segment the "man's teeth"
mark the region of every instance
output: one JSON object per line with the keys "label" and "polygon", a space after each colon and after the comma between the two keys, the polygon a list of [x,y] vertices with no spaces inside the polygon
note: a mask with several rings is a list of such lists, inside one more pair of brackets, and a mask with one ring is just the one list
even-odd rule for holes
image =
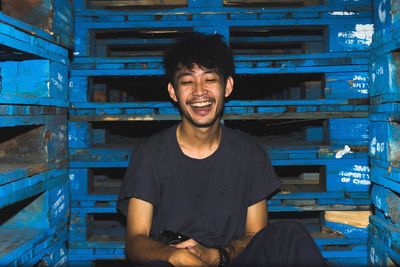
{"label": "man's teeth", "polygon": [[206,102],[201,102],[191,103],[191,106],[196,107],[202,107],[207,106],[212,104],[212,102],[208,101]]}

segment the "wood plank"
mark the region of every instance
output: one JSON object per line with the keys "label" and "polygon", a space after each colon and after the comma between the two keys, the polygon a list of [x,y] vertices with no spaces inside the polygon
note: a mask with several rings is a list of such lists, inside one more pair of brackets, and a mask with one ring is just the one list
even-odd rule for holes
{"label": "wood plank", "polygon": [[89,5],[93,8],[122,7],[150,7],[154,8],[154,6],[159,6],[163,7],[168,6],[179,6],[186,5],[188,1],[184,0],[91,0],[90,2],[89,0]]}
{"label": "wood plank", "polygon": [[1,0],[1,11],[5,14],[27,23],[42,29],[50,33],[52,30],[52,19],[54,15],[52,8],[52,0],[20,0],[16,1],[12,0]]}
{"label": "wood plank", "polygon": [[365,228],[368,226],[369,222],[369,216],[373,213],[370,211],[326,211],[324,215],[324,217],[326,221],[338,223],[345,224],[360,228]]}

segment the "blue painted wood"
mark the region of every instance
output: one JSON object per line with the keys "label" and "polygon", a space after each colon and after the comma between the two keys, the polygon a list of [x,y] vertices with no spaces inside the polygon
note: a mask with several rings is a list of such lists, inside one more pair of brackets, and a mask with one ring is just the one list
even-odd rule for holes
{"label": "blue painted wood", "polygon": [[36,56],[42,58],[52,60],[55,62],[63,64],[68,64],[68,50],[50,42],[42,39],[34,35],[26,33],[29,32],[35,32],[32,30],[25,30],[21,25],[15,26],[12,24],[16,21],[11,18],[12,22],[7,22],[8,19],[4,20],[4,14],[0,13],[0,44],[4,45],[7,47],[11,48],[11,51],[15,51],[17,53],[9,53],[6,58],[4,54],[1,59],[13,60],[13,58],[21,58],[19,53]]}
{"label": "blue painted wood", "polygon": [[[399,247],[400,246],[399,242],[400,238],[399,232],[399,228],[397,224],[393,224],[384,218],[383,218],[381,214],[378,214],[370,217],[370,221],[369,234],[370,232],[369,245],[370,259],[371,263],[378,265],[385,266],[386,258],[381,256],[388,256],[394,261],[399,264],[400,260]],[[386,255],[382,255],[379,253],[377,253],[381,247]],[[375,245],[379,244],[379,248]]]}
{"label": "blue painted wood", "polygon": [[366,228],[362,228],[349,225],[345,224],[338,223],[326,221],[323,225],[334,231],[340,232],[342,234],[347,238],[351,239],[355,239],[358,238],[362,240],[366,241],[368,237],[368,230],[366,226]]}
{"label": "blue painted wood", "polygon": [[[3,266],[32,266],[36,264],[41,260],[51,255],[52,261],[60,262],[60,264],[65,262],[66,256],[65,243],[68,237],[68,234],[65,226],[60,226],[47,229],[36,229],[27,227],[23,229],[4,228],[0,228],[0,237],[1,241],[0,250],[0,264]],[[65,264],[59,266],[66,266]]]}
{"label": "blue painted wood", "polygon": [[332,25],[329,29],[329,52],[338,51],[367,51],[371,48],[372,42],[372,38],[374,31],[374,26],[373,22],[365,23],[356,22],[355,24],[346,24]]}
{"label": "blue painted wood", "polygon": [[382,121],[370,121],[370,132],[369,155],[373,158],[375,158],[379,160],[383,160],[389,162],[393,165],[399,164],[400,160],[400,146],[399,142],[400,136],[400,126],[398,122],[394,121],[390,122]]}
{"label": "blue painted wood", "polygon": [[58,43],[70,48],[74,47],[73,46],[73,16],[72,1],[68,0],[53,0],[52,3],[54,14],[52,25],[52,30],[55,34],[57,38],[54,38]]}
{"label": "blue painted wood", "polygon": [[[368,266],[389,266],[393,265],[395,261],[399,262],[398,256],[393,252],[391,248],[386,245],[385,243],[378,239],[369,239],[368,244]],[[392,253],[392,255],[389,254]]]}
{"label": "blue painted wood", "polygon": [[30,261],[34,264],[41,262],[42,264],[46,264],[49,266],[61,266],[59,267],[76,266],[74,265],[70,265],[68,261],[68,249],[65,240],[61,240],[56,243],[46,248],[46,250],[41,253],[37,253],[39,254]]}
{"label": "blue painted wood", "polygon": [[[68,66],[47,60],[27,60],[23,61],[8,61],[0,62],[0,73],[1,77],[0,102],[2,98],[12,97],[21,99],[19,103],[24,102],[23,99],[27,99],[26,103],[39,101],[36,99],[42,99],[46,100],[53,105],[60,103],[64,107],[68,106]],[[54,99],[56,101],[50,101]]]}
{"label": "blue painted wood", "polygon": [[24,229],[0,228],[0,240],[1,238],[0,247],[0,264],[3,266],[7,266],[15,261],[25,253],[31,249],[35,244],[42,242],[46,239],[47,235],[46,230],[42,229],[34,229],[30,228]]}
{"label": "blue painted wood", "polygon": [[337,118],[333,119],[328,119],[326,129],[325,127],[327,139],[330,144],[343,145],[368,145],[369,137],[368,132],[369,122],[367,118]]}
{"label": "blue painted wood", "polygon": [[[75,47],[75,55],[80,56],[88,56],[91,54],[89,44],[89,36],[87,33],[89,29],[108,29],[112,28],[125,29],[127,25],[129,29],[140,28],[182,27],[193,28],[197,30],[206,29],[215,30],[215,25],[219,25],[217,32],[222,33],[228,40],[229,34],[229,27],[238,27],[242,26],[253,27],[269,25],[275,26],[308,25],[327,25],[331,26],[340,25],[342,28],[344,20],[348,29],[343,32],[339,31],[336,27],[330,31],[335,32],[329,36],[332,49],[329,51],[350,51],[365,50],[369,48],[372,38],[372,33],[371,29],[372,21],[370,12],[360,12],[359,6],[356,12],[348,11],[337,11],[345,7],[337,7],[336,11],[329,11],[325,7],[325,11],[309,12],[303,10],[299,12],[281,11],[274,10],[275,12],[258,14],[260,9],[256,10],[241,10],[236,9],[236,13],[228,13],[226,8],[213,11],[212,9],[203,10],[204,14],[198,13],[198,9],[191,11],[180,11],[179,15],[158,13],[152,17],[146,16],[141,17],[147,21],[138,21],[136,15],[134,21],[129,20],[129,13],[122,13],[114,12],[110,14],[96,12],[83,17],[78,16],[75,34],[77,37],[77,44]],[[253,12],[253,18],[249,18],[249,12]],[[354,16],[363,18],[354,21]],[[183,16],[182,12],[187,12]]]}
{"label": "blue painted wood", "polygon": [[89,147],[92,143],[92,137],[94,140],[94,136],[92,136],[92,131],[89,123],[87,122],[69,122],[68,125],[68,147],[71,148],[82,148]]}
{"label": "blue painted wood", "polygon": [[[335,53],[308,54],[300,55],[277,55],[265,56],[259,55],[235,56],[236,74],[253,74],[292,73],[310,73],[332,72],[367,71],[368,58],[368,54],[363,52],[350,52],[344,53],[339,52]],[[73,62],[71,73],[73,77],[91,76],[148,75],[164,75],[161,57],[142,57],[140,58],[75,58]]]}
{"label": "blue painted wood", "polygon": [[58,185],[62,185],[68,181],[67,171],[65,170],[52,170],[21,179],[18,180],[13,183],[5,184],[0,186],[0,208],[1,208],[25,199],[43,192]]}
{"label": "blue painted wood", "polygon": [[366,192],[370,191],[370,187],[371,183],[370,178],[370,169],[368,165],[356,165],[352,164],[346,165],[342,164],[326,165],[326,191],[362,191]]}
{"label": "blue painted wood", "polygon": [[374,184],[372,188],[371,195],[372,201],[375,206],[375,208],[379,210],[384,213],[386,218],[394,224],[399,224],[400,220],[400,199],[397,194],[390,190],[384,187]]}
{"label": "blue painted wood", "polygon": [[324,94],[325,98],[329,99],[358,98],[368,98],[369,94],[369,80],[367,72],[351,72],[347,73],[325,73],[325,83]]}
{"label": "blue painted wood", "polygon": [[371,66],[371,87],[370,91],[372,98],[373,103],[386,102],[395,102],[400,100],[400,70],[399,72],[400,64],[400,53],[396,52],[388,53],[374,58],[374,61]]}
{"label": "blue painted wood", "polygon": [[371,179],[373,182],[389,188],[394,191],[400,193],[400,172],[398,168],[398,166],[393,166],[389,163],[385,161],[378,160],[373,158],[371,158]]}

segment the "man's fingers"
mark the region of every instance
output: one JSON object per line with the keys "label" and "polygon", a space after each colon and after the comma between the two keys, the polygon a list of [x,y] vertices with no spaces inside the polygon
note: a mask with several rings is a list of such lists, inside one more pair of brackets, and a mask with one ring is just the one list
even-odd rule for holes
{"label": "man's fingers", "polygon": [[198,244],[194,239],[191,239],[184,241],[175,245],[174,246],[174,247],[179,248],[190,248],[196,246]]}

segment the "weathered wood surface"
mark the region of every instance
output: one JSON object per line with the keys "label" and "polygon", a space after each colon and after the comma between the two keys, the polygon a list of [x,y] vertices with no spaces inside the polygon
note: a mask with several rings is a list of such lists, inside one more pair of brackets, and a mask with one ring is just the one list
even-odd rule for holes
{"label": "weathered wood surface", "polygon": [[326,221],[338,223],[345,224],[360,228],[365,228],[368,226],[369,222],[369,216],[373,213],[370,211],[326,211],[324,214],[324,218]]}
{"label": "weathered wood surface", "polygon": [[6,21],[8,22],[14,20],[24,22],[22,23],[16,23],[17,26],[22,25],[22,28],[29,28],[33,30],[29,31],[35,35],[38,34],[53,42],[69,47],[72,47],[72,10],[71,12],[72,5],[72,1],[68,0],[20,0],[16,1],[10,0],[1,0],[1,12],[9,17]]}

